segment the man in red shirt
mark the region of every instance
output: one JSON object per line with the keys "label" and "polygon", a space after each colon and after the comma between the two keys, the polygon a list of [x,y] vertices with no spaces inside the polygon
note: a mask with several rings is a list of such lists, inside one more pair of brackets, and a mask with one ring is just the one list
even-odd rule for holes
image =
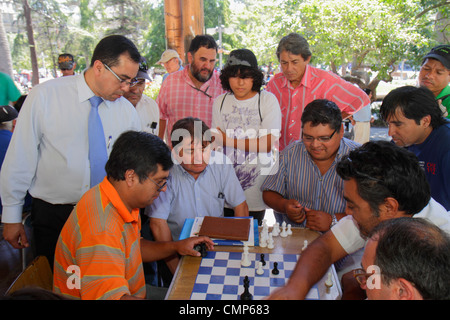
{"label": "man in red shirt", "polygon": [[326,99],[335,102],[342,112],[343,120],[370,103],[368,96],[360,89],[356,86],[344,80],[337,75],[333,73],[310,66],[311,57],[312,55],[308,43],[305,38],[296,33],[292,33],[281,39],[276,52],[279,60],[282,72],[276,75],[267,85],[266,90],[275,94],[279,101],[282,114],[282,122],[280,144],[280,151],[284,149],[290,142],[301,139],[301,117],[303,110],[307,104],[316,99]]}
{"label": "man in red shirt", "polygon": [[211,127],[212,117],[212,106],[215,98],[225,92],[222,88],[218,73],[214,71],[217,53],[217,45],[213,37],[208,35],[198,35],[192,41],[187,55],[189,64],[183,70],[172,73],[163,83],[156,101],[160,109],[160,128],[159,135],[162,139],[167,131],[167,142],[170,146],[170,133],[175,122],[180,119],[190,117],[198,118],[204,121],[208,127]]}

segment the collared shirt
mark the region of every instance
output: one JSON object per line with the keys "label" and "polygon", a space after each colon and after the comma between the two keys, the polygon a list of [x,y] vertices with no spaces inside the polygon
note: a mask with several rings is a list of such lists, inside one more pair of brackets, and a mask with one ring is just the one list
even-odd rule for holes
{"label": "collared shirt", "polygon": [[158,136],[159,130],[159,108],[156,102],[152,99],[144,94],[143,94],[136,106],[136,111],[138,112],[141,122],[142,131],[148,132]]}
{"label": "collared shirt", "polygon": [[160,117],[167,121],[166,125],[168,141],[170,145],[170,134],[174,123],[178,120],[189,116],[203,120],[209,128],[211,127],[212,115],[212,106],[215,98],[225,92],[222,88],[218,73],[214,71],[210,79],[197,89],[189,76],[189,72],[190,66],[188,65],[183,70],[172,73],[162,84],[161,88],[156,101],[160,109]]}
{"label": "collared shirt", "polygon": [[[365,246],[367,240],[362,237],[355,221],[351,215],[348,215],[339,220],[339,222],[330,229],[341,246],[348,254],[352,254]],[[414,218],[425,218],[443,230],[448,234],[450,234],[450,216],[443,206],[438,203],[431,197],[430,201],[422,211],[412,216]]]}
{"label": "collared shirt", "polygon": [[[71,298],[87,300],[107,299],[116,300],[127,294],[142,298],[146,298],[146,291],[140,246],[140,232],[141,226],[139,209],[134,209],[129,212],[116,190],[105,177],[102,182],[85,193],[69,217],[61,232],[55,251],[55,259],[53,287],[55,292]],[[72,266],[79,267],[80,284],[79,288],[69,288],[68,283],[74,283],[69,278],[73,273],[67,269]]]}
{"label": "collared shirt", "polygon": [[209,216],[219,217],[223,216],[223,211],[225,202],[234,208],[245,201],[245,196],[241,186],[230,161],[223,153],[213,151],[211,154],[211,160],[205,170],[200,174],[196,180],[179,164],[175,164],[170,173],[167,184],[167,190],[160,193],[159,197],[154,201],[152,205],[148,206],[145,211],[149,217],[166,220],[171,231],[173,240],[178,240],[186,218],[191,218]]}
{"label": "collared shirt", "polygon": [[294,89],[283,73],[278,73],[267,85],[266,90],[275,94],[280,103],[282,115],[282,123],[280,143],[280,151],[284,149],[289,143],[300,139],[301,135],[301,118],[303,111],[307,104],[317,99],[327,99],[335,102],[342,111],[347,113],[352,114],[371,103],[368,97],[360,88],[344,80],[337,75],[330,72],[307,65],[305,73],[299,86]]}
{"label": "collared shirt", "polygon": [[[318,167],[311,158],[302,141],[298,141],[294,142],[284,149],[279,158],[279,166],[276,173],[267,177],[261,187],[262,191],[268,190],[277,192],[286,199],[295,199],[303,206],[313,210],[323,211],[332,214],[341,213],[345,212],[346,202],[343,197],[344,182],[338,175],[335,169],[338,161],[352,150],[360,145],[343,137],[335,159],[326,173],[322,175]],[[300,226],[287,217],[287,215],[278,213],[282,219],[293,226]]]}
{"label": "collared shirt", "polygon": [[[9,148],[2,167],[0,180],[1,194],[3,206],[2,222],[16,223],[21,222],[23,201],[28,189],[32,196],[53,204],[76,204],[83,194],[90,189],[90,168],[88,156],[88,118],[91,107],[89,100],[94,94],[85,81],[84,74],[59,78],[45,82],[33,88],[25,101],[20,113]],[[103,101],[99,106],[99,114],[102,121],[109,156],[113,144],[120,134],[128,130],[140,130],[141,126],[139,117],[133,105],[126,98],[122,97],[114,101]]]}

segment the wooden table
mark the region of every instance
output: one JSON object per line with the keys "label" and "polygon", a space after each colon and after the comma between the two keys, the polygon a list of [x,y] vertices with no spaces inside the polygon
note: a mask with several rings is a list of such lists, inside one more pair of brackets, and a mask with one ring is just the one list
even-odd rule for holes
{"label": "wooden table", "polygon": [[[201,257],[183,256],[180,261],[166,296],[166,300],[189,300],[193,289],[201,261]],[[293,234],[285,238],[279,237],[281,236],[274,237],[274,249],[263,248],[258,246],[249,247],[249,252],[258,253],[267,253],[294,254],[301,253],[301,250],[304,244],[304,240],[308,240],[309,244],[320,235],[319,233],[305,228],[292,228]],[[215,246],[214,251],[221,251],[238,252],[242,251],[242,247],[230,246]]]}

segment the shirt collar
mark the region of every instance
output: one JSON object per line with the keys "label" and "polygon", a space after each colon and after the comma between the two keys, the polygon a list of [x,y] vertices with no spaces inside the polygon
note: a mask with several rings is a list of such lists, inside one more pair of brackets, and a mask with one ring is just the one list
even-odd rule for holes
{"label": "shirt collar", "polygon": [[[88,85],[85,78],[85,72],[81,73],[82,74],[71,76],[73,77],[77,77],[76,80],[76,84],[78,89],[78,93],[79,103],[83,103],[88,102],[89,99],[95,95],[91,88]],[[110,107],[110,101],[103,99],[103,101],[107,107]]]}
{"label": "shirt collar", "polygon": [[287,87],[292,90],[294,90],[302,86],[307,87],[311,86],[310,85],[311,71],[310,66],[311,65],[307,64],[305,70],[305,71],[299,86],[297,88],[293,88],[291,84],[288,80],[283,74],[281,78],[282,82],[281,83],[281,87]]}
{"label": "shirt collar", "polygon": [[133,209],[130,213],[121,199],[119,195],[116,190],[106,177],[102,181],[99,186],[104,193],[107,197],[123,220],[127,223],[135,222],[139,222],[139,209]]}

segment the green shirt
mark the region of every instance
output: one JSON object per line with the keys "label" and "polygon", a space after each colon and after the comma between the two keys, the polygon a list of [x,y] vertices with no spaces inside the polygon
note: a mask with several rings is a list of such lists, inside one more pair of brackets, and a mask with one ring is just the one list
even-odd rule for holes
{"label": "green shirt", "polygon": [[[441,103],[446,107],[448,115],[447,116],[448,119],[450,119],[450,96],[449,96],[445,98],[444,99]],[[436,98],[438,100],[442,97],[444,97],[448,95],[450,95],[450,85],[447,85],[440,93]]]}
{"label": "green shirt", "polygon": [[8,105],[11,103],[9,102],[14,102],[18,100],[21,95],[21,93],[16,86],[10,76],[4,73],[0,72],[0,106]]}

